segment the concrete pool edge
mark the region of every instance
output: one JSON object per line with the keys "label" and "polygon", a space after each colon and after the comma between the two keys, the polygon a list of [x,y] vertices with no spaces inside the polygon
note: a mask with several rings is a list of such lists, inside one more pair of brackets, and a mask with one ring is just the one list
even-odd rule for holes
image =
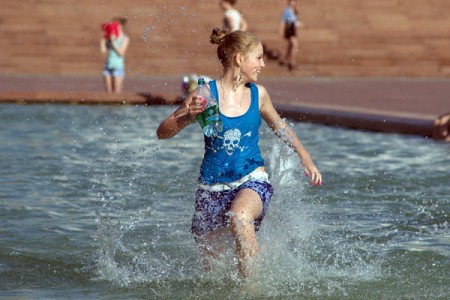
{"label": "concrete pool edge", "polygon": [[358,112],[346,110],[339,110],[335,108],[305,106],[301,106],[289,104],[275,104],[275,107],[282,116],[292,120],[309,122],[323,124],[323,125],[341,127],[366,131],[407,134],[420,135],[426,137],[432,137],[435,118],[427,115],[418,116],[418,115],[395,114],[389,113],[381,114]]}
{"label": "concrete pool edge", "polygon": [[0,93],[0,103],[23,104],[63,104],[86,105],[162,105],[179,103],[179,99],[177,97],[169,98],[167,96],[159,94],[143,93],[132,93],[110,94],[102,92],[53,92],[4,92]]}
{"label": "concrete pool edge", "polygon": [[[419,135],[436,139],[450,141],[450,82],[444,78],[336,78],[320,77],[316,78],[294,77],[267,77],[261,79],[261,83],[270,93],[273,103],[284,115],[298,120],[369,131],[389,132]],[[111,95],[104,92],[101,77],[83,75],[75,76],[0,74],[0,103],[30,104],[109,105],[163,105],[179,103],[181,90],[181,76],[173,76],[127,77],[123,94]]]}
{"label": "concrete pool edge", "polygon": [[[317,123],[327,125],[369,131],[406,134],[420,135],[426,137],[431,137],[433,132],[433,123],[435,119],[433,115],[403,113],[384,111],[371,111],[365,112],[364,110],[341,106],[310,105],[278,103],[274,101],[275,106],[282,116],[292,120]],[[176,96],[169,96],[161,94],[141,93],[124,93],[116,95],[112,95],[101,92],[4,92],[0,94],[0,103],[19,104],[55,104],[78,105],[174,105],[180,103],[180,98]]]}

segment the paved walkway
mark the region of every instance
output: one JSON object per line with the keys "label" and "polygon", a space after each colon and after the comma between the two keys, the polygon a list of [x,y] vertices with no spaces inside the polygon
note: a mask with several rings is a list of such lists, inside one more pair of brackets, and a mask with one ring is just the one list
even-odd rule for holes
{"label": "paved walkway", "polygon": [[[286,117],[336,126],[341,126],[364,130],[418,134],[424,136],[432,136],[433,122],[440,116],[450,112],[450,79],[360,78],[319,78],[315,79],[299,78],[266,78],[262,77],[260,81],[268,90],[277,109]],[[95,104],[99,103],[110,104],[155,104],[174,103],[181,92],[181,77],[126,78],[125,82],[124,93],[120,95],[109,95],[104,93],[101,78],[96,77],[18,76],[10,76],[0,75],[0,102],[26,103],[47,102],[58,103]]]}

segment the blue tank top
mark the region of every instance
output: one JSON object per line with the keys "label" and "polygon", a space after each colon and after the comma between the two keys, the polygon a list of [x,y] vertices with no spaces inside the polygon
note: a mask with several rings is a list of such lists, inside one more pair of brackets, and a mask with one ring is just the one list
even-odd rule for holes
{"label": "blue tank top", "polygon": [[[264,161],[261,155],[259,145],[259,130],[261,123],[261,119],[259,109],[259,95],[257,86],[250,82],[247,86],[251,92],[251,99],[250,106],[246,113],[237,117],[229,117],[220,113],[223,125],[223,129],[217,137],[208,137],[204,136],[205,146],[205,153],[201,167],[199,181],[204,184],[226,183],[236,181],[254,171],[256,168],[264,165]],[[216,98],[219,105],[219,100],[216,81],[209,81],[210,87],[213,94]]]}

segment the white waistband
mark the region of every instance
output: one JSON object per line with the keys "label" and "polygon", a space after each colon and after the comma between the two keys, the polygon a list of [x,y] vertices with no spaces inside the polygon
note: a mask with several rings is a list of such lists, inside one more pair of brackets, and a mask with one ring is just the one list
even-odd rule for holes
{"label": "white waistband", "polygon": [[228,183],[220,183],[209,185],[205,185],[200,183],[198,184],[198,188],[209,191],[213,191],[215,192],[228,190],[233,189],[235,189],[244,183],[251,180],[257,180],[262,181],[269,182],[268,175],[263,168],[258,168],[246,176],[245,176],[236,181]]}

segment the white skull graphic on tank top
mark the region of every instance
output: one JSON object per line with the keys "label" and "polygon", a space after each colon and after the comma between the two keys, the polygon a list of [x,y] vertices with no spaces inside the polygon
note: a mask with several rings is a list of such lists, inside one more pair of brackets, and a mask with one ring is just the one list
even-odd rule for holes
{"label": "white skull graphic on tank top", "polygon": [[251,136],[251,132],[249,132],[244,135],[243,136],[240,130],[235,128],[236,129],[232,129],[228,130],[224,133],[223,140],[223,144],[221,148],[225,150],[225,151],[229,156],[233,154],[235,150],[240,149],[238,150],[242,150],[245,148],[240,146],[240,143],[241,139],[247,136]]}

